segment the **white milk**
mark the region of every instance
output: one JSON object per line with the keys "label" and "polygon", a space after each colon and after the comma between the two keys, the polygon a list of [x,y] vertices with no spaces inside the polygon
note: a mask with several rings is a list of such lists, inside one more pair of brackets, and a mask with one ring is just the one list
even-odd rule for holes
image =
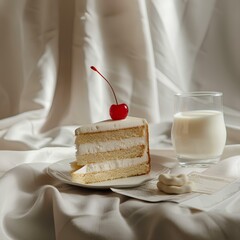
{"label": "white milk", "polygon": [[203,110],[197,110],[195,111],[181,112],[174,115],[174,118],[172,130],[172,141],[176,151],[178,158],[193,161],[197,159],[211,159],[220,157],[223,151],[225,145],[226,139],[226,130],[223,116],[222,112],[217,111]]}

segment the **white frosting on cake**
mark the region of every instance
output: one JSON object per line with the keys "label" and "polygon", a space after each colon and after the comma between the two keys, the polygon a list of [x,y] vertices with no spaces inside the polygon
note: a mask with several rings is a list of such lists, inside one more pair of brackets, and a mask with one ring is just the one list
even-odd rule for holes
{"label": "white frosting on cake", "polygon": [[143,163],[148,161],[148,157],[146,151],[143,156],[139,158],[123,159],[108,161],[100,163],[96,163],[88,164],[84,166],[75,172],[77,174],[81,174],[95,172],[106,171],[120,168],[124,168],[129,167]]}
{"label": "white frosting on cake", "polygon": [[131,117],[130,116],[125,119],[121,120],[108,120],[92,124],[88,124],[80,127],[75,130],[75,134],[84,133],[98,132],[105,131],[115,130],[133,127],[141,126],[146,124],[146,120],[141,118]]}
{"label": "white frosting on cake", "polygon": [[77,153],[78,155],[91,154],[99,152],[103,152],[112,151],[116,150],[129,148],[134,146],[146,144],[147,140],[145,135],[144,137],[137,137],[125,139],[118,140],[114,140],[105,142],[91,143],[81,144],[78,146]]}

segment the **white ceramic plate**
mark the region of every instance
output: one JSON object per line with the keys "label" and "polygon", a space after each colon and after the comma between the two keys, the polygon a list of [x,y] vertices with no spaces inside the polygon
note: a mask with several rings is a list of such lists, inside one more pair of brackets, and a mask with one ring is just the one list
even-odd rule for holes
{"label": "white ceramic plate", "polygon": [[152,156],[151,154],[151,170],[149,174],[145,175],[131,177],[125,178],[106,181],[97,183],[89,184],[83,184],[72,182],[70,172],[71,168],[69,163],[73,161],[74,161],[74,159],[70,159],[62,160],[58,162],[52,164],[48,167],[47,171],[49,175],[65,183],[69,184],[86,188],[103,189],[107,189],[112,187],[115,188],[127,188],[139,186],[145,182],[155,178],[161,173],[165,173],[169,171],[169,169],[161,165],[159,160],[159,156]]}

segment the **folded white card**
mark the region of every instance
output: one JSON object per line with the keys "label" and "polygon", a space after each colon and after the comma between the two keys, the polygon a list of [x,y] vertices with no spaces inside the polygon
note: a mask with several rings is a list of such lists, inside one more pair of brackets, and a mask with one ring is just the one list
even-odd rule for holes
{"label": "folded white card", "polygon": [[236,204],[238,205],[231,208],[236,208],[240,209],[240,204],[238,204],[240,197],[240,156],[234,156],[220,162],[201,173],[192,171],[192,173],[190,169],[185,170],[183,167],[183,173],[188,174],[190,181],[194,182],[193,192],[184,194],[177,195],[171,194],[166,194],[158,190],[157,185],[158,180],[157,179],[149,181],[143,185],[136,188],[122,189],[112,189],[112,191],[116,192],[123,195],[150,202],[170,201],[179,203],[184,206],[206,211],[215,210],[227,211],[229,208],[229,204]]}
{"label": "folded white card", "polygon": [[220,190],[230,183],[234,181],[236,179],[232,178],[227,178],[209,175],[201,173],[195,172],[191,172],[193,173],[188,174],[189,180],[193,183],[192,187],[192,191],[195,192],[209,194],[211,194]]}

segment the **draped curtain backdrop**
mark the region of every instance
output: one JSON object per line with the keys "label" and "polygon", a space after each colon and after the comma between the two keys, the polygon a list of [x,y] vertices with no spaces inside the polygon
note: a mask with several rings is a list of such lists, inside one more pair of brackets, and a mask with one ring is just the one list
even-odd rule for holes
{"label": "draped curtain backdrop", "polygon": [[[136,240],[174,239],[185,240],[202,239],[221,240],[225,239],[238,240],[240,233],[240,195],[238,189],[231,195],[229,188],[224,196],[214,195],[214,199],[220,200],[212,211],[193,211],[188,207],[169,202],[149,203],[115,193],[110,190],[88,189],[69,185],[48,175],[47,171],[49,164],[65,160],[62,171],[68,167],[66,160],[71,160],[75,156],[74,130],[81,125],[109,119],[109,108],[115,101],[109,85],[95,72],[90,69],[93,64],[108,79],[115,91],[119,102],[128,104],[131,116],[146,118],[149,123],[151,156],[155,153],[164,154],[155,158],[161,162],[174,163],[174,155],[171,144],[171,132],[174,93],[181,91],[222,91],[224,96],[224,111],[228,134],[228,139],[222,160],[211,174],[223,177],[240,177],[240,72],[240,0],[0,0],[0,240],[38,240],[120,239]],[[203,202],[206,207],[211,206],[211,202],[199,197],[199,202]],[[172,168],[171,173],[176,174],[179,168]]]}
{"label": "draped curtain backdrop", "polygon": [[73,146],[73,128],[82,124],[96,122],[109,118],[109,108],[115,101],[108,85],[102,78],[90,69],[91,65],[95,65],[111,83],[116,93],[119,103],[124,102],[129,105],[130,115],[145,118],[152,124],[159,124],[159,129],[170,130],[173,111],[173,94],[180,91],[210,90],[223,92],[225,120],[228,128],[228,143],[238,143],[240,139],[240,37],[240,0],[210,0],[206,1],[192,0],[123,0],[119,1],[107,0],[58,0],[0,0],[0,150],[22,150],[37,149],[49,146]]}

